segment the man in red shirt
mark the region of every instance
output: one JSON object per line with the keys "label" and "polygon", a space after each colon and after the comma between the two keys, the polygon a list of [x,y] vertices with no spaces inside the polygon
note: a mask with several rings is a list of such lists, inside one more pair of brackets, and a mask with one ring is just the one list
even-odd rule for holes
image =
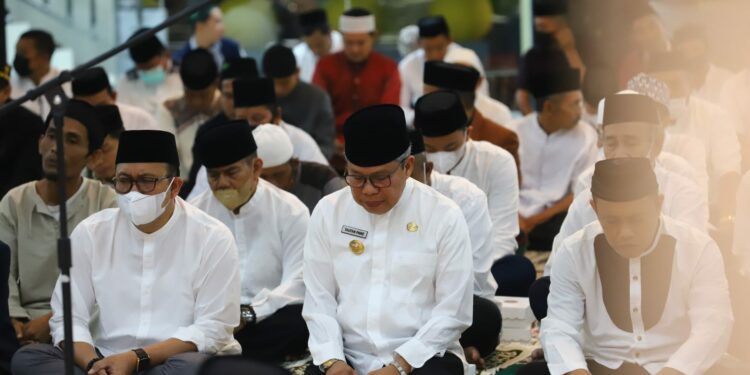
{"label": "man in red shirt", "polygon": [[345,121],[352,113],[362,108],[378,104],[399,104],[401,83],[396,62],[373,50],[377,35],[374,15],[363,8],[352,8],[341,16],[339,26],[344,42],[343,51],[324,57],[318,62],[313,78],[313,83],[319,86],[329,94],[332,100],[336,120],[337,140],[339,144],[343,143],[342,128]]}

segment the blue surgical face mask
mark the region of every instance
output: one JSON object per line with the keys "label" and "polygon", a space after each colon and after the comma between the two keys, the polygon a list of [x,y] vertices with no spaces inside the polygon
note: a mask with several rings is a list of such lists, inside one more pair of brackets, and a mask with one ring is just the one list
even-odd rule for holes
{"label": "blue surgical face mask", "polygon": [[146,85],[151,86],[156,86],[160,84],[165,81],[166,77],[166,73],[163,67],[159,65],[149,70],[140,70],[138,73],[139,77]]}

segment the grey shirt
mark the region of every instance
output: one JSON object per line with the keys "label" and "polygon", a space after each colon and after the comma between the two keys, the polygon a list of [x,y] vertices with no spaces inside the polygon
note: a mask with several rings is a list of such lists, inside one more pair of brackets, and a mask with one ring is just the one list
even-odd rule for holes
{"label": "grey shirt", "polygon": [[286,97],[277,99],[277,103],[282,109],[282,119],[289,124],[293,124],[310,134],[319,146],[326,158],[330,159],[334,152],[334,143],[336,134],[335,125],[335,119],[330,98],[326,92],[316,86],[300,81],[293,91]]}
{"label": "grey shirt", "polygon": [[[10,316],[14,318],[34,319],[51,312],[50,299],[59,274],[57,259],[57,242],[59,235],[58,207],[51,207],[44,203],[35,188],[36,180],[11,189],[0,202],[0,240],[11,248],[11,261],[9,283],[9,302]],[[116,207],[116,193],[110,188],[96,181],[84,178],[80,188],[67,202],[68,232],[71,233],[76,226],[90,215],[106,208]]]}
{"label": "grey shirt", "polygon": [[301,162],[297,172],[295,186],[289,191],[293,194],[307,206],[311,213],[320,199],[329,194],[344,188],[346,184],[342,178],[337,175],[335,171],[328,166],[310,162]]}

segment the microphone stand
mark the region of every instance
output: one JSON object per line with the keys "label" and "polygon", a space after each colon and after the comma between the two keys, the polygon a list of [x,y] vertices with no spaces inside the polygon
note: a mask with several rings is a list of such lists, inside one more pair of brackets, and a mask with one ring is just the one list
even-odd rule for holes
{"label": "microphone stand", "polygon": [[[184,9],[160,24],[142,33],[120,45],[77,67],[71,71],[63,71],[55,78],[31,90],[21,97],[0,107],[0,117],[27,101],[34,100],[40,96],[44,95],[51,105],[51,115],[55,126],[57,169],[57,185],[60,202],[59,210],[60,234],[57,244],[63,307],[65,375],[74,375],[75,364],[74,359],[72,313],[72,306],[70,284],[70,269],[72,265],[71,252],[71,243],[68,234],[67,210],[65,185],[66,167],[64,160],[64,143],[63,134],[64,114],[67,98],[62,90],[61,85],[72,80],[82,72],[106,60],[120,52],[151,37],[163,29],[192,14],[211,3],[211,0],[203,0]],[[4,9],[0,9],[0,13],[4,13]]]}

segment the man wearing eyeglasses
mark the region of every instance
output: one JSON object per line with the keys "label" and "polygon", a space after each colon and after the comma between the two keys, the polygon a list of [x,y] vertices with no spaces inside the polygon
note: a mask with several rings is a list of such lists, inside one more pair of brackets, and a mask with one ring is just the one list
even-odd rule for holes
{"label": "man wearing eyeglasses", "polygon": [[[253,132],[245,120],[235,120],[202,132],[196,140],[195,147],[204,158],[210,189],[190,201],[194,205],[228,226],[234,235],[239,251],[242,288],[240,299],[241,318],[235,336],[241,345],[244,356],[266,361],[281,362],[289,356],[298,356],[306,352],[308,332],[301,314],[305,288],[302,279],[302,255],[309,218],[309,210],[297,197],[260,178],[264,161],[258,158],[256,144]],[[264,125],[260,127],[272,127],[283,133],[277,126]]]}
{"label": "man wearing eyeglasses", "polygon": [[[122,132],[116,160],[117,166],[115,184],[119,209],[103,210],[80,223],[71,235],[72,253],[71,286],[75,365],[89,374],[113,374],[156,373],[164,375],[194,375],[207,355],[219,353],[238,354],[241,348],[231,335],[239,319],[239,277],[237,249],[231,233],[223,224],[177,197],[182,181],[179,177],[179,163],[175,138],[171,133],[152,130]],[[25,347],[15,355],[12,364],[14,374],[61,374],[64,367],[63,353],[57,346],[39,344]],[[51,301],[53,312],[50,322],[54,344],[59,346],[64,338],[61,286],[59,280]]]}
{"label": "man wearing eyeglasses", "polygon": [[83,170],[87,163],[98,163],[102,160],[103,128],[95,108],[83,101],[71,100],[66,107],[63,124],[65,175],[65,181],[58,181],[58,165],[55,124],[48,118],[44,132],[38,143],[38,150],[42,160],[43,178],[19,186],[9,191],[0,202],[0,242],[6,243],[11,248],[11,262],[9,283],[10,297],[8,301],[10,313],[18,341],[23,345],[35,342],[47,343],[51,340],[48,322],[51,316],[50,299],[58,276],[57,241],[59,234],[60,199],[58,195],[58,184],[65,184],[68,230],[72,231],[85,218],[103,209],[117,206],[114,191],[98,182],[81,176]]}
{"label": "man wearing eyeglasses", "polygon": [[303,312],[310,332],[309,346],[315,367],[308,370],[308,374],[344,375],[463,374],[463,353],[458,337],[472,322],[472,295],[473,279],[471,246],[466,222],[456,204],[429,187],[410,178],[414,165],[403,111],[398,105],[379,105],[356,111],[344,124],[347,188],[322,198],[312,214],[305,247],[303,272],[306,290]]}

